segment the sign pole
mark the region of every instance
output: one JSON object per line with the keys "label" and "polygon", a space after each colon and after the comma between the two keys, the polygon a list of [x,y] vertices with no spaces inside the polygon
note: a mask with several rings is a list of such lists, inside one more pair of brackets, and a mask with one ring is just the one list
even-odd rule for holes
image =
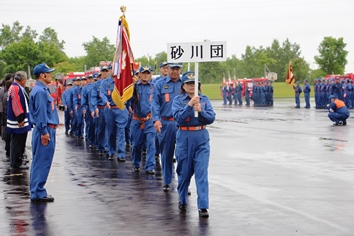
{"label": "sign pole", "polygon": [[[198,96],[198,89],[199,85],[198,80],[199,75],[198,74],[199,66],[198,62],[195,62],[195,82],[194,80],[195,88],[195,96]],[[198,113],[199,112],[195,111],[195,117],[198,117]]]}

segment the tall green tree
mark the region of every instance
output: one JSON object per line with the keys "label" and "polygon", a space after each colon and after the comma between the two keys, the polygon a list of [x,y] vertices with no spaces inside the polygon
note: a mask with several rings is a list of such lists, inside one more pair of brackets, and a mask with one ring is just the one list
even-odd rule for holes
{"label": "tall green tree", "polygon": [[316,62],[323,71],[327,74],[343,74],[345,67],[347,63],[347,59],[348,51],[345,50],[346,45],[342,37],[337,39],[332,37],[324,37],[323,41],[320,44],[318,48],[319,55],[314,57]]}
{"label": "tall green tree", "polygon": [[27,71],[28,66],[29,64],[32,69],[34,65],[41,63],[41,53],[37,44],[31,38],[25,37],[20,40],[20,41],[12,43],[2,50],[0,57],[6,64],[4,69],[4,73],[15,72],[20,70]]}
{"label": "tall green tree", "polygon": [[[223,72],[221,68],[220,62],[202,62],[204,63],[199,63],[199,70],[198,70],[200,81],[201,79],[201,83],[212,83],[220,80],[221,76]],[[185,69],[183,72],[184,72],[187,70]]]}
{"label": "tall green tree", "polygon": [[[310,71],[309,64],[303,59],[305,58],[297,58],[292,60],[292,65],[294,77],[295,77],[296,81],[299,81],[303,82],[303,80],[308,79],[309,79]],[[288,71],[288,65],[286,65],[285,69],[285,73],[289,72]]]}
{"label": "tall green tree", "polygon": [[55,30],[49,27],[45,29],[44,29],[43,33],[40,35],[39,39],[39,43],[42,43],[50,45],[52,44],[53,45],[58,49],[63,52],[64,48],[65,41],[61,40],[61,42],[58,38],[58,36]]}
{"label": "tall green tree", "polygon": [[22,37],[21,32],[23,28],[17,20],[16,22],[14,22],[12,26],[2,24],[2,28],[0,30],[0,49],[4,49],[6,46],[19,41]]}
{"label": "tall green tree", "polygon": [[113,59],[114,54],[115,50],[115,46],[109,42],[109,38],[105,37],[101,40],[93,36],[93,40],[82,44],[86,52],[85,64],[88,68],[90,67],[97,66],[100,61],[112,61]]}
{"label": "tall green tree", "polygon": [[288,70],[284,71],[284,67],[287,67],[290,61],[301,57],[301,54],[300,45],[299,45],[295,43],[291,43],[289,39],[286,39],[280,46],[280,44],[278,40],[273,40],[272,45],[266,49],[269,54],[269,58],[270,57],[274,60],[274,64],[270,65],[267,64],[272,72],[274,72],[278,74],[278,82],[284,82],[286,78],[287,71]]}

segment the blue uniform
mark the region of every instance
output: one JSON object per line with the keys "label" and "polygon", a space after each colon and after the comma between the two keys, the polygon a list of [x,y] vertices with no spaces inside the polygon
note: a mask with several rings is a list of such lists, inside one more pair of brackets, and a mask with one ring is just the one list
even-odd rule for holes
{"label": "blue uniform", "polygon": [[68,133],[70,129],[70,125],[71,119],[70,112],[68,108],[68,104],[70,101],[69,102],[70,96],[70,91],[71,90],[67,89],[62,93],[62,104],[64,107],[64,119],[65,129],[65,133]]}
{"label": "blue uniform", "polygon": [[153,122],[160,120],[162,124],[161,133],[157,134],[159,142],[161,154],[162,170],[165,185],[169,185],[172,181],[173,162],[173,158],[175,149],[176,135],[177,128],[176,123],[173,118],[172,109],[172,102],[174,97],[177,96],[181,88],[181,80],[179,79],[175,82],[171,80],[170,76],[167,77],[157,82],[154,86],[153,96],[152,111]]}
{"label": "blue uniform", "polygon": [[350,115],[348,108],[345,106],[344,102],[338,99],[337,98],[334,102],[330,103],[328,108],[329,112],[328,116],[330,120],[338,124],[341,122],[346,122]]}
{"label": "blue uniform", "polygon": [[123,110],[119,109],[114,102],[111,96],[115,86],[114,80],[110,76],[108,78],[102,81],[100,90],[103,104],[107,104],[109,102],[111,109],[105,108],[105,116],[107,131],[107,142],[108,148],[107,152],[109,156],[113,156],[116,152],[118,150],[117,154],[118,158],[125,159],[125,127],[127,123],[128,119],[128,112],[126,108]]}
{"label": "blue uniform", "polygon": [[237,105],[237,101],[239,105],[242,105],[242,93],[243,89],[241,84],[238,84],[235,88],[235,95],[234,93],[235,99],[235,105]]}
{"label": "blue uniform", "polygon": [[144,142],[147,150],[146,156],[145,169],[146,171],[152,170],[155,166],[155,147],[156,131],[153,123],[151,117],[151,107],[153,88],[152,84],[148,82],[144,84],[139,81],[135,84],[134,94],[131,100],[132,104],[131,103],[134,114],[131,123],[131,135],[135,135],[132,141],[133,150],[132,148],[132,160],[134,167],[139,168],[141,160],[141,155]]}
{"label": "blue uniform", "polygon": [[296,106],[294,107],[299,108],[300,108],[300,95],[302,92],[302,90],[300,86],[299,85],[295,87],[294,86],[295,94],[295,98]]}
{"label": "blue uniform", "polygon": [[310,108],[310,94],[311,88],[309,84],[307,84],[309,83],[305,84],[303,89],[304,93],[305,103],[305,105],[306,103],[305,108]]}
{"label": "blue uniform", "polygon": [[94,145],[95,137],[95,129],[93,121],[93,117],[91,116],[90,105],[89,105],[91,102],[91,91],[94,85],[93,83],[89,83],[82,89],[81,94],[81,101],[82,109],[83,113],[85,110],[85,118],[84,116],[86,126],[85,127],[85,137],[87,138],[89,145]]}
{"label": "blue uniform", "polygon": [[96,147],[100,153],[104,153],[103,152],[106,146],[105,124],[105,118],[104,109],[105,105],[102,100],[101,93],[101,84],[103,80],[99,80],[94,83],[94,84],[91,91],[91,112],[93,112],[97,109],[99,110],[99,114],[98,117],[94,116],[94,122],[96,125],[95,129],[95,133]]}
{"label": "blue uniform", "polygon": [[227,105],[227,92],[228,94],[227,87],[225,86],[223,86],[222,89],[223,105]]}
{"label": "blue uniform", "polygon": [[274,88],[272,84],[273,83],[271,83],[268,88],[269,94],[269,100],[270,98],[269,103],[268,105],[272,106],[274,105],[274,101],[273,97],[274,95]]}
{"label": "blue uniform", "polygon": [[178,164],[177,168],[179,201],[183,204],[188,204],[188,188],[190,184],[190,180],[194,173],[197,190],[198,200],[198,209],[209,209],[208,168],[210,153],[209,134],[205,126],[214,122],[215,118],[215,113],[209,100],[206,96],[200,94],[200,103],[203,111],[198,113],[198,117],[195,117],[193,107],[188,105],[191,98],[186,94],[181,94],[174,99],[172,108],[173,114],[179,128],[177,132],[176,141],[176,157]]}
{"label": "blue uniform", "polygon": [[246,85],[245,97],[246,105],[249,106],[250,106],[250,88]]}
{"label": "blue uniform", "polygon": [[77,86],[73,86],[69,91],[68,107],[69,112],[71,117],[71,128],[70,133],[76,135],[77,133],[77,119],[75,113],[74,100],[75,92],[77,88]]}
{"label": "blue uniform", "polygon": [[347,88],[348,92],[346,96],[348,97],[347,102],[348,100],[348,105],[346,106],[350,109],[353,108],[353,90],[354,90],[353,86],[351,82],[349,82],[347,86]]}
{"label": "blue uniform", "polygon": [[[49,90],[42,82],[37,80],[35,86],[32,90],[30,96],[30,119],[35,126],[32,135],[32,150],[33,158],[30,173],[30,194],[31,199],[36,199],[44,197],[48,195],[44,186],[47,180],[54,154],[56,139],[56,132],[55,128],[59,123],[59,119],[56,107],[54,101],[54,99],[51,95]],[[41,135],[45,135],[49,133],[50,139],[47,146],[43,146],[41,142]]]}
{"label": "blue uniform", "polygon": [[261,106],[265,106],[266,104],[266,90],[265,85],[262,84],[259,88],[260,94],[260,104]]}
{"label": "blue uniform", "polygon": [[76,129],[76,133],[74,133],[77,138],[79,138],[83,137],[84,133],[84,124],[82,112],[81,95],[82,88],[81,86],[77,86],[73,92],[73,99],[74,115],[76,118],[76,125],[77,123]]}
{"label": "blue uniform", "polygon": [[[155,142],[155,155],[158,159],[159,154],[160,156],[160,151],[159,142],[157,136],[157,132],[155,132],[155,137],[156,135]],[[167,77],[165,76],[160,75],[160,76],[156,78],[153,81],[152,79],[152,84],[153,86],[159,81]]]}

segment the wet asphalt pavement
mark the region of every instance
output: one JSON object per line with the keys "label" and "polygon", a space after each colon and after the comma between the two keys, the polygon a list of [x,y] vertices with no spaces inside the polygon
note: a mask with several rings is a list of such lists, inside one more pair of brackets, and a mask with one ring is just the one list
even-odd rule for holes
{"label": "wet asphalt pavement", "polygon": [[[112,162],[90,151],[84,141],[65,135],[63,125],[57,129],[57,147],[52,167],[46,187],[49,193],[55,197],[55,203],[31,203],[29,199],[29,170],[18,171],[9,169],[3,148],[5,144],[0,140],[0,187],[1,191],[0,206],[0,235],[178,235],[354,235],[354,118],[349,118],[347,126],[333,126],[327,116],[327,111],[312,109],[294,109],[294,99],[281,99],[275,101],[275,107],[262,108],[231,106],[222,106],[220,101],[212,101],[217,115],[217,121],[208,127],[211,139],[211,155],[209,167],[210,217],[206,219],[199,218],[197,208],[195,182],[191,182],[191,194],[186,213],[179,213],[176,175],[169,193],[162,192],[161,168],[159,164],[155,168],[157,174],[153,176],[146,175],[143,170],[138,174],[132,173],[132,165],[129,153],[126,163],[118,163],[116,159]],[[27,153],[31,156],[30,134],[27,143]],[[63,118],[63,111],[58,114]]]}

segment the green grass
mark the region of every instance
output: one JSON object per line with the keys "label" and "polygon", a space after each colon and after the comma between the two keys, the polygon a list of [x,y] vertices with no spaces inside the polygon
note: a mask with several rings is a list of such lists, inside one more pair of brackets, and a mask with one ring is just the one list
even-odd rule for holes
{"label": "green grass", "polygon": [[[294,92],[293,88],[288,85],[284,82],[280,82],[276,83],[273,83],[274,91],[274,98],[290,98],[294,97]],[[220,94],[220,88],[221,84],[202,84],[202,93],[207,96],[208,96],[210,100],[221,100],[222,98]]]}

